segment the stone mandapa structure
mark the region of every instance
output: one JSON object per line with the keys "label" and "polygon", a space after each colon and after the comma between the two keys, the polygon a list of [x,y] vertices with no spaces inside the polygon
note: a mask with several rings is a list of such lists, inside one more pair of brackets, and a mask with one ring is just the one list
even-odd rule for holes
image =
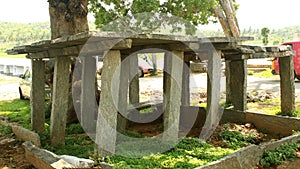
{"label": "stone mandapa structure", "polygon": [[[137,75],[137,53],[165,52],[164,73],[164,92],[165,96],[163,117],[164,121],[164,132],[161,139],[167,141],[173,141],[178,139],[179,127],[183,117],[193,122],[189,125],[193,126],[197,117],[185,116],[181,113],[186,109],[196,109],[190,106],[189,95],[189,62],[203,56],[208,60],[208,70],[207,109],[201,118],[205,121],[201,138],[207,138],[222,118],[222,121],[234,121],[245,117],[247,89],[247,59],[279,57],[282,68],[280,73],[281,81],[281,108],[283,112],[294,111],[295,107],[293,67],[292,57],[295,53],[288,47],[266,47],[238,45],[240,42],[253,39],[249,37],[229,38],[221,37],[201,38],[190,36],[147,34],[139,34],[135,35],[123,33],[103,32],[86,32],[75,35],[62,37],[57,39],[43,41],[23,46],[19,46],[7,51],[8,54],[27,54],[27,58],[32,60],[32,82],[31,105],[32,129],[36,131],[43,131],[45,118],[44,111],[44,97],[45,59],[53,58],[55,62],[54,71],[54,83],[51,118],[51,144],[56,145],[64,144],[65,138],[66,115],[68,108],[68,97],[71,57],[80,57],[81,64],[81,82],[79,104],[80,109],[79,116],[82,124],[86,131],[91,133],[95,132],[96,150],[102,156],[115,154],[117,132],[126,129],[128,104],[139,104],[139,81]],[[221,117],[220,108],[220,93],[221,61],[222,57],[229,63],[230,71],[231,93],[230,98],[235,112]],[[97,120],[95,120],[95,108],[97,104],[93,99],[95,94],[94,88],[96,65],[95,56],[105,55],[101,79],[101,93],[99,111]],[[130,61],[125,61],[128,56]],[[129,93],[129,101],[127,96]]]}

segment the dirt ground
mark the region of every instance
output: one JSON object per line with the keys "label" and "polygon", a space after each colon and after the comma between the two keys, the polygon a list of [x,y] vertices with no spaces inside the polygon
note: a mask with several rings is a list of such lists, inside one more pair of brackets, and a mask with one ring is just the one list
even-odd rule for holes
{"label": "dirt ground", "polygon": [[0,168],[3,169],[14,169],[12,168],[21,169],[32,169],[35,167],[26,161],[25,156],[24,148],[22,146],[22,142],[20,141],[15,140],[14,138],[12,138],[4,137],[0,138]]}

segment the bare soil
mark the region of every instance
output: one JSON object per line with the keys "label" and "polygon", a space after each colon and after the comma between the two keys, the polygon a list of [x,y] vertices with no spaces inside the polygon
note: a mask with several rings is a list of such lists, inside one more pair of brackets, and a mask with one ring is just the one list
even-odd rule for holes
{"label": "bare soil", "polygon": [[[22,142],[20,141],[15,140],[4,144],[0,144],[0,168],[3,169],[15,169],[13,168],[20,169],[32,169],[35,167],[30,164],[30,163],[26,161],[25,156],[25,151],[23,147],[22,146]],[[10,139],[7,137],[3,137],[1,138],[0,139],[0,143],[1,141],[5,142],[5,139]]]}

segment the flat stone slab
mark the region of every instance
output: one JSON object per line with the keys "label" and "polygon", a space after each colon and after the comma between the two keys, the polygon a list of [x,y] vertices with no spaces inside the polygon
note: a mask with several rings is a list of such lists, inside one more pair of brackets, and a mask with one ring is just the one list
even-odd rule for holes
{"label": "flat stone slab", "polygon": [[23,144],[25,151],[25,156],[27,161],[29,162],[37,168],[48,169],[52,169],[73,168],[91,168],[94,164],[93,160],[78,158],[73,156],[63,155],[60,156],[53,153],[49,151],[42,149],[39,148],[31,143],[31,142],[28,141],[24,143]]}
{"label": "flat stone slab", "polygon": [[38,147],[40,147],[41,146],[40,137],[37,133],[34,132],[29,130],[16,125],[11,125],[13,133],[17,136],[16,137],[21,139],[25,141],[30,141],[35,145]]}
{"label": "flat stone slab", "polygon": [[[298,141],[300,141],[300,134],[296,135],[295,135],[283,138],[280,140],[272,142],[265,143],[260,145],[252,145],[244,148],[234,153],[219,160],[197,168],[195,169],[220,169],[218,168],[227,169],[238,168],[242,169],[247,168],[253,168],[258,164],[261,157],[265,149],[266,150],[274,150],[275,148],[280,146],[285,143],[294,143]],[[293,163],[289,164],[292,165],[296,165]],[[298,163],[299,159],[297,159]]]}

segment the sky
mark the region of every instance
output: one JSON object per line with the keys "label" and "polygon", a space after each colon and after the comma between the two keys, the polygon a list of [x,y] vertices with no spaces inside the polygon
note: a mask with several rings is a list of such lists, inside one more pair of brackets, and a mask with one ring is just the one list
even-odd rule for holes
{"label": "sky", "polygon": [[[300,1],[298,0],[237,0],[240,6],[237,15],[240,26],[241,29],[250,27],[259,29],[263,27],[268,27],[274,29],[282,28],[287,26],[300,25],[300,19],[299,15],[300,9]],[[47,0],[6,0],[1,2],[0,11],[0,21],[11,22],[21,22],[25,23],[30,22],[44,22],[49,21],[48,4]],[[208,26],[212,29],[220,28],[219,24],[218,24]]]}

